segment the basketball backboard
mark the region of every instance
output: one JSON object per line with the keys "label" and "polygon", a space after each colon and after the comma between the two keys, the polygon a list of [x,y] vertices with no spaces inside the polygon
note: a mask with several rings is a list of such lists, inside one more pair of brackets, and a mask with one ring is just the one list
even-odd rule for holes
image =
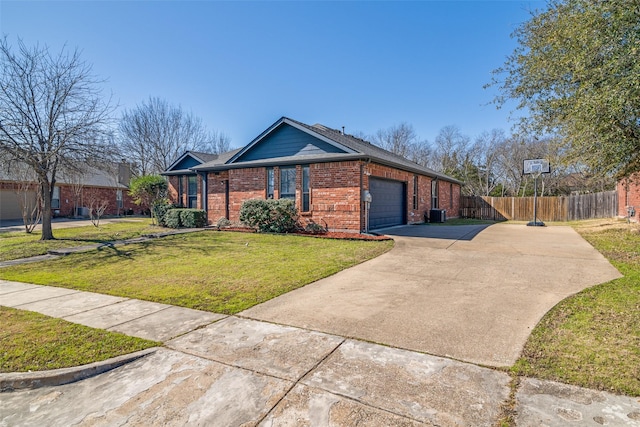
{"label": "basketball backboard", "polygon": [[550,173],[550,164],[548,160],[544,159],[528,159],[523,161],[523,174],[533,174]]}

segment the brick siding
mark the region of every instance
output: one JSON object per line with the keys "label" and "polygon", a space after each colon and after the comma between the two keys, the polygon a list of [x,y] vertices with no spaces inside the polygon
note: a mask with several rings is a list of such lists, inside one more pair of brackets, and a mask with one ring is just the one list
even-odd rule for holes
{"label": "brick siding", "polygon": [[[90,207],[92,202],[96,205],[106,201],[107,207],[103,215],[122,215],[125,211],[132,210],[136,213],[141,213],[140,207],[135,204],[128,193],[128,189],[122,188],[122,196],[123,206],[120,210],[117,205],[117,188],[83,186],[79,192],[76,201],[76,191],[72,185],[62,184],[55,184],[59,189],[60,203],[59,208],[52,208],[53,215],[63,217],[74,216],[74,207]],[[16,190],[16,183],[6,182],[0,182],[0,190]],[[34,183],[32,191],[36,191],[37,186]]]}
{"label": "brick siding", "polygon": [[[358,232],[363,230],[365,222],[361,189],[369,189],[368,176],[397,180],[407,183],[406,207],[408,223],[416,223],[423,222],[425,213],[431,208],[431,178],[418,174],[418,198],[416,210],[413,205],[414,183],[414,173],[408,172],[377,164],[371,164],[360,161],[317,163],[309,165],[310,196],[310,212],[300,212],[300,219],[303,224],[313,222],[327,227],[331,230],[340,230]],[[216,173],[211,171],[207,175],[208,192],[207,199],[208,223],[214,224],[221,218],[228,217],[232,221],[238,221],[241,206],[245,200],[267,198],[267,167],[236,169]],[[460,187],[456,183],[450,186],[448,182],[441,181],[439,187],[440,208],[447,209],[447,217],[457,217],[459,209]],[[302,165],[296,165],[296,207],[302,211]],[[178,177],[172,175],[169,179],[169,196],[174,203],[178,203]],[[279,198],[280,176],[280,167],[274,167],[274,198]],[[201,193],[201,180],[198,178],[198,197]],[[227,182],[229,187],[228,201],[225,194]],[[186,204],[184,194],[182,204]],[[185,180],[183,188],[187,188]],[[202,206],[198,199],[198,207]]]}
{"label": "brick siding", "polygon": [[638,223],[640,214],[640,172],[628,178],[624,178],[618,181],[617,185],[618,201],[618,215],[621,217],[625,217],[628,215],[627,210],[627,206],[633,206],[635,209],[635,215],[629,219]]}

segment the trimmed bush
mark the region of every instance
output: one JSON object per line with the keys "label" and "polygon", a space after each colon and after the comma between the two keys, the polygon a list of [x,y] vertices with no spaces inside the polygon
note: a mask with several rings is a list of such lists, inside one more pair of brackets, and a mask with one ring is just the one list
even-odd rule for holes
{"label": "trimmed bush", "polygon": [[240,221],[249,226],[255,228],[260,232],[285,233],[293,231],[297,228],[297,211],[293,200],[285,199],[276,200],[272,199],[265,200],[261,199],[252,199],[244,202],[240,210]]}
{"label": "trimmed bush", "polygon": [[182,227],[189,228],[201,228],[205,226],[207,222],[207,216],[205,211],[197,209],[175,208],[173,209],[169,209],[164,216],[163,221],[167,227],[174,228],[178,228]]}
{"label": "trimmed bush", "polygon": [[181,223],[181,218],[180,211],[183,209],[169,209],[165,214],[162,221],[166,227],[173,228],[180,228],[182,224]]}
{"label": "trimmed bush", "polygon": [[228,227],[232,225],[232,223],[229,219],[222,217],[217,221],[217,226],[220,228],[224,227]]}
{"label": "trimmed bush", "polygon": [[205,210],[193,209],[179,209],[180,213],[180,218],[181,226],[188,228],[200,228],[204,227],[207,223],[207,216]]}

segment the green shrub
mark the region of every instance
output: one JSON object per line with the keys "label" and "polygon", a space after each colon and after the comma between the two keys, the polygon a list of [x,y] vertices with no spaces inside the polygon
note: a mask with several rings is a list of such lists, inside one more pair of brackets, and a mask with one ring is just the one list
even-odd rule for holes
{"label": "green shrub", "polygon": [[200,228],[204,227],[207,223],[207,216],[205,210],[193,209],[179,209],[180,213],[180,222],[183,227],[190,228]]}
{"label": "green shrub", "polygon": [[168,211],[174,208],[174,205],[171,204],[168,199],[161,199],[154,202],[151,209],[152,213],[152,217],[156,219],[158,225],[165,227],[167,226],[164,219],[165,216]]}
{"label": "green shrub", "polygon": [[229,219],[222,217],[217,221],[217,225],[219,228],[224,227],[228,227],[232,225],[232,223]]}
{"label": "green shrub", "polygon": [[168,210],[165,214],[163,220],[166,227],[175,228],[185,227],[188,228],[201,228],[205,226],[207,222],[207,216],[205,210],[180,208],[174,208]]}
{"label": "green shrub", "polygon": [[285,233],[293,231],[297,228],[297,210],[293,201],[288,199],[282,199],[278,200],[270,199],[266,200],[260,199],[252,199],[244,202],[240,211],[240,221],[249,226],[255,228],[260,232]]}
{"label": "green shrub", "polygon": [[163,221],[165,226],[171,228],[180,228],[182,224],[181,223],[181,213],[182,209],[170,209],[164,214]]}
{"label": "green shrub", "polygon": [[146,175],[132,179],[129,185],[129,193],[132,197],[135,203],[141,206],[145,210],[151,211],[152,221],[157,221],[160,225],[161,216],[156,215],[155,208],[156,204],[169,204],[166,200],[168,185],[166,179],[158,175]]}
{"label": "green shrub", "polygon": [[305,227],[305,231],[309,233],[318,234],[323,234],[327,233],[327,229],[321,225],[316,223],[312,221],[309,221],[307,225]]}

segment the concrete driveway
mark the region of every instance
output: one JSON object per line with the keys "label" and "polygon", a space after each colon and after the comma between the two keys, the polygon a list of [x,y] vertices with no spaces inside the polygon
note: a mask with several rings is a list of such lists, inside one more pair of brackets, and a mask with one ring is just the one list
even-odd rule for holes
{"label": "concrete driveway", "polygon": [[381,230],[395,239],[395,247],[387,254],[254,307],[239,314],[244,317],[314,330],[489,366],[510,366],[516,361],[530,332],[545,313],[561,300],[585,288],[620,277],[619,273],[609,262],[570,227],[529,227],[522,225],[497,224],[490,226],[440,226],[420,225]]}

